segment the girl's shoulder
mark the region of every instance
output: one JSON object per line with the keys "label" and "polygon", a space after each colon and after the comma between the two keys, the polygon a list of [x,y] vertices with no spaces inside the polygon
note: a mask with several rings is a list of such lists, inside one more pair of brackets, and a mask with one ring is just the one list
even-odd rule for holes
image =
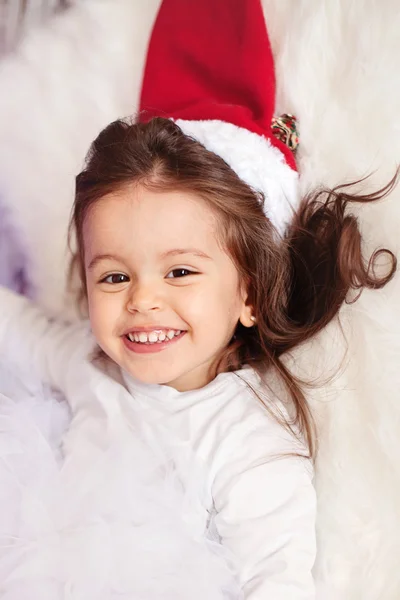
{"label": "girl's shoulder", "polygon": [[219,455],[232,455],[254,451],[263,455],[271,455],[286,453],[305,454],[304,443],[295,426],[291,414],[290,405],[286,403],[284,398],[272,380],[270,384],[252,368],[247,368],[218,377],[223,384],[219,402],[216,398],[204,408],[207,413],[210,435],[216,438]]}
{"label": "girl's shoulder", "polygon": [[236,429],[242,431],[257,429],[275,429],[278,423],[287,423],[290,419],[289,415],[290,411],[289,407],[284,401],[283,395],[276,390],[276,386],[267,384],[266,378],[262,377],[252,367],[247,367],[227,375],[223,390],[221,406],[215,408],[220,418],[235,421]]}
{"label": "girl's shoulder", "polygon": [[308,451],[304,440],[293,421],[290,408],[279,393],[277,383],[271,380],[271,386],[252,369],[244,369],[235,373],[231,385],[236,388],[236,394],[227,395],[226,401],[215,414],[215,421],[212,428],[215,439],[214,450],[212,457],[213,494],[217,494],[241,474],[269,464],[279,464],[278,470],[291,468],[296,463],[300,471],[306,470],[307,477],[312,476],[312,466],[308,458]]}

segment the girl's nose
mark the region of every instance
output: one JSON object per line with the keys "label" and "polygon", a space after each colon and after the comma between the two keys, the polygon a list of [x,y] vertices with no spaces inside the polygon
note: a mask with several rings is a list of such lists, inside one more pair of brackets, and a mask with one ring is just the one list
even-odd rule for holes
{"label": "girl's nose", "polygon": [[160,296],[156,288],[156,286],[147,284],[147,285],[137,283],[129,294],[126,305],[127,310],[132,313],[137,312],[142,313],[161,309],[161,301]]}

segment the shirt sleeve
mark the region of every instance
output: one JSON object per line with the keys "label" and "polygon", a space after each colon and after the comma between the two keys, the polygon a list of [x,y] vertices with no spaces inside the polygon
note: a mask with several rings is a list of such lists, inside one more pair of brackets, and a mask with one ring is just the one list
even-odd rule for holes
{"label": "shirt sleeve", "polygon": [[309,459],[289,454],[299,452],[298,442],[278,422],[248,430],[241,438],[235,435],[234,448],[231,443],[230,458],[215,480],[213,493],[216,512],[215,524],[222,542],[230,551],[237,566],[245,600],[315,600],[315,591],[312,570],[316,554],[315,522],[316,518],[316,496],[312,481],[312,467]]}
{"label": "shirt sleeve", "polygon": [[41,309],[26,298],[0,286],[0,356],[3,361],[20,369],[23,373],[27,373],[31,370],[43,381],[65,392],[68,375],[68,369],[72,356],[76,355],[77,351],[88,351],[93,345],[88,326],[84,323],[68,324],[48,319]]}

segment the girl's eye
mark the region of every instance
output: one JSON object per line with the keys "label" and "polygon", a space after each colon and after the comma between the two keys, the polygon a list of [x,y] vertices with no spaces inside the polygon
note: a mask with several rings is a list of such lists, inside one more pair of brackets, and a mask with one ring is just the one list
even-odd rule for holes
{"label": "girl's eye", "polygon": [[125,275],[120,273],[114,273],[107,276],[100,281],[100,283],[115,284],[125,283],[125,282],[129,281],[129,277]]}
{"label": "girl's eye", "polygon": [[167,278],[180,278],[185,277],[192,274],[196,274],[194,272],[188,269],[184,268],[176,268],[178,269],[173,269],[167,276]]}

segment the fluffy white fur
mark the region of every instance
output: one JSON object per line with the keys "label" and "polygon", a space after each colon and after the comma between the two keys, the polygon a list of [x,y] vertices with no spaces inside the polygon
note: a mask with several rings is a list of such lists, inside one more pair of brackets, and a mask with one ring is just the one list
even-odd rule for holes
{"label": "fluffy white fur", "polygon": [[265,196],[265,212],[279,233],[283,234],[299,202],[298,185],[298,174],[288,166],[282,153],[265,138],[235,125],[216,120],[206,121],[187,121],[179,119],[175,122],[185,133],[200,142],[208,149],[222,157],[240,177],[245,182],[255,190],[263,192]]}
{"label": "fluffy white fur", "polygon": [[16,52],[0,62],[0,134],[2,142],[0,146],[0,194],[11,210],[13,221],[21,233],[30,257],[30,270],[36,289],[36,298],[50,313],[74,315],[70,303],[65,296],[65,277],[68,260],[66,227],[70,214],[74,191],[74,177],[82,168],[85,155],[92,140],[106,124],[117,118],[126,116],[136,111],[149,32],[160,1],[134,2],[127,0],[89,0],[76,3],[70,10],[55,17],[28,35]]}
{"label": "fluffy white fur", "polygon": [[[80,167],[89,142],[106,122],[135,111],[146,42],[159,1],[105,0],[101,2],[84,2],[40,31],[33,32],[18,52],[0,65],[0,188],[29,247],[38,300],[52,312],[64,313],[63,291],[65,278],[65,230],[73,192],[73,177]],[[342,318],[348,344],[347,355],[337,379],[310,394],[320,428],[320,449],[317,466],[319,555],[315,570],[320,596],[325,600],[397,600],[400,596],[400,573],[398,566],[400,527],[400,480],[399,476],[400,434],[400,347],[399,276],[382,291],[365,293],[355,305],[344,308]],[[362,189],[374,189],[391,178],[400,153],[398,108],[400,104],[400,80],[398,69],[400,14],[396,0],[364,3],[276,0],[264,0],[265,14],[277,62],[278,88],[277,113],[292,112],[299,118],[301,141],[299,160],[303,191],[322,182],[331,185],[376,172]],[[384,245],[399,252],[399,188],[385,202],[357,209],[365,239],[365,252]],[[345,346],[338,327],[333,324],[316,341],[302,348],[293,358],[293,368],[308,376],[323,378],[341,364]]]}
{"label": "fluffy white fur", "polygon": [[[399,369],[400,349],[400,278],[398,274],[383,291],[365,291],[358,302],[342,310],[342,321],[347,340],[347,356],[342,364],[346,347],[338,327],[333,325],[314,343],[300,349],[295,358],[295,366],[304,374],[321,378],[341,366],[336,380],[313,393],[313,406],[320,424],[320,449],[317,465],[317,486],[319,494],[319,553],[316,570],[322,598],[349,600],[397,600],[400,596],[400,575],[398,567],[400,523],[400,488],[399,473],[400,437]],[[304,192],[322,182],[331,185],[353,180],[371,173],[373,177],[358,188],[364,190],[373,190],[388,182],[399,162],[400,148],[398,107],[400,103],[400,80],[398,68],[400,12],[396,1],[363,3],[333,2],[299,2],[264,0],[265,14],[276,58],[278,89],[278,112],[291,111],[299,118],[301,145],[299,158],[300,180]],[[386,201],[356,209],[364,236],[366,254],[378,247],[388,247],[399,255],[400,187]]]}

